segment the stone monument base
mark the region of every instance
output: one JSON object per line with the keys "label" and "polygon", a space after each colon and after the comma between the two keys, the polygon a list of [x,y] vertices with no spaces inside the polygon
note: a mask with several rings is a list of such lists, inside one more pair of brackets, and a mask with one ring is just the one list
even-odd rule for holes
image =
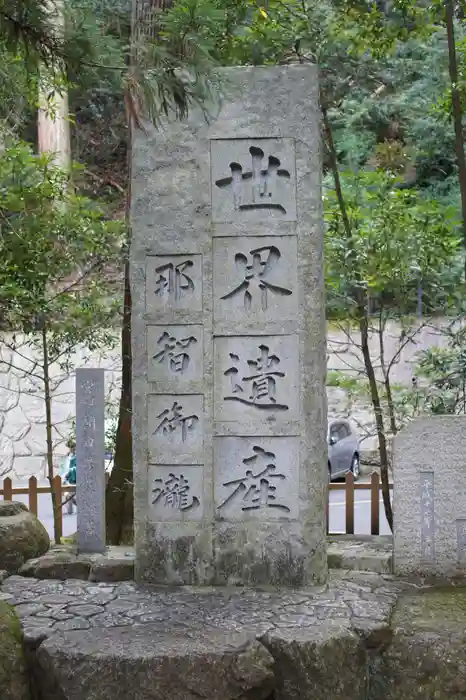
{"label": "stone monument base", "polygon": [[3,581],[0,596],[14,607],[21,619],[26,655],[40,700],[172,700],[358,700],[365,697],[374,700],[461,700],[466,692],[464,629],[466,625],[466,588],[450,586],[430,588],[384,575],[358,572],[332,572],[328,586],[297,591],[254,591],[246,589],[139,589],[133,582],[103,583],[75,580],[42,580],[13,576]]}

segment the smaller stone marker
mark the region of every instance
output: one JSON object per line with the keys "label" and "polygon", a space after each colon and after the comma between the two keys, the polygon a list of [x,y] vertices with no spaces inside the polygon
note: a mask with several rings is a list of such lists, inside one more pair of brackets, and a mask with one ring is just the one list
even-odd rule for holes
{"label": "smaller stone marker", "polygon": [[396,436],[394,443],[393,476],[394,480],[394,557],[395,573],[402,575],[410,574],[444,576],[466,576],[466,416],[436,416],[413,421]]}
{"label": "smaller stone marker", "polygon": [[77,478],[76,489],[77,511],[77,546],[79,552],[103,552],[106,548],[105,507],[105,412],[104,408],[105,398],[105,370],[81,368],[76,370],[76,448]]}

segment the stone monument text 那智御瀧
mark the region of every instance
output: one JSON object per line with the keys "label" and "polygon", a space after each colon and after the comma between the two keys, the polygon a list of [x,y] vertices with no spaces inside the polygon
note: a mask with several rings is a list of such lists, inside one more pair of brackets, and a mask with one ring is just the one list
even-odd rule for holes
{"label": "stone monument text \u90a3\u667a\u5fa1\u7027", "polygon": [[162,136],[151,129],[136,135],[133,150],[131,283],[133,304],[133,448],[134,452],[136,577],[140,582],[190,584],[266,584],[302,586],[326,580],[325,498],[326,494],[325,314],[323,288],[320,135],[317,74],[313,67],[292,67],[224,69],[226,98],[208,123],[195,110],[185,122],[167,125]]}

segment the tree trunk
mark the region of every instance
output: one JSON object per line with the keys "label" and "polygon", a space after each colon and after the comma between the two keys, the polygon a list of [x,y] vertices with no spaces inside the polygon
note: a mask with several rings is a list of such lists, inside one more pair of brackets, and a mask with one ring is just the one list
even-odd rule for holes
{"label": "tree trunk", "polygon": [[366,306],[362,297],[358,301],[359,325],[361,341],[361,346],[365,369],[369,384],[372,404],[374,412],[377,432],[381,474],[381,482],[384,507],[387,521],[393,531],[393,515],[390,497],[389,479],[388,474],[389,462],[383,415],[378,386],[369,346],[369,327]]}
{"label": "tree trunk", "polygon": [[449,68],[451,88],[452,104],[452,115],[455,133],[455,146],[458,169],[459,180],[461,199],[463,238],[463,243],[465,250],[465,278],[466,276],[466,162],[464,150],[464,141],[462,121],[462,111],[461,100],[458,85],[458,72],[455,41],[454,26],[454,9],[452,0],[445,0],[445,6],[449,61]]}
{"label": "tree trunk", "polygon": [[122,350],[122,381],[113,470],[107,485],[106,498],[106,527],[108,544],[131,544],[133,536],[133,479],[132,456],[132,388],[131,376],[132,368],[131,337],[131,295],[129,274],[130,270],[129,259],[125,263],[125,287],[121,346]]}
{"label": "tree trunk", "polygon": [[389,369],[387,369],[385,361],[385,352],[384,337],[386,325],[386,321],[382,319],[383,312],[381,309],[379,316],[379,325],[378,329],[380,362],[384,385],[388,409],[390,428],[390,432],[394,435],[398,432],[393,397],[392,393]]}
{"label": "tree trunk", "polygon": [[357,306],[358,319],[361,341],[361,346],[366,374],[368,379],[373,409],[376,423],[381,473],[382,494],[385,512],[389,526],[393,531],[393,515],[390,497],[388,470],[389,461],[382,410],[376,377],[369,346],[369,324],[367,300],[363,289],[359,282],[359,275],[356,258],[352,244],[353,237],[352,230],[346,207],[339,174],[338,164],[332,131],[324,101],[321,95],[321,104],[324,129],[332,173],[334,179],[335,189],[345,232],[350,245],[350,255],[347,260],[348,264],[354,266],[354,273],[357,281],[354,291],[354,300]]}
{"label": "tree trunk", "polygon": [[[122,335],[122,383],[116,441],[114,465],[107,487],[106,500],[107,543],[112,544],[129,544],[133,539],[133,474],[132,451],[132,391],[131,374],[132,368],[131,345],[131,312],[130,266],[129,259],[131,238],[130,230],[132,138],[134,129],[133,110],[127,108],[128,142],[128,190],[126,204],[126,216],[128,227],[127,257],[125,263],[125,284]],[[172,6],[172,0],[132,0],[131,49],[128,67],[130,71],[136,61],[137,44],[138,40],[148,35],[154,36],[156,32],[153,12],[155,8],[162,10]]]}
{"label": "tree trunk", "polygon": [[47,101],[46,96],[42,90],[39,97],[38,126],[38,147],[40,153],[48,153],[53,154],[53,162],[68,173],[71,167],[71,162],[70,129],[68,117],[68,96],[66,92],[61,95],[55,92],[51,111]]}
{"label": "tree trunk", "polygon": [[[39,153],[47,153],[52,154],[53,162],[64,170],[70,173],[71,162],[70,125],[69,120],[68,97],[67,89],[64,85],[59,92],[53,87],[45,68],[41,68],[39,84],[38,137],[38,145]],[[64,24],[63,5],[61,0],[50,3],[50,25],[57,35],[63,34]],[[53,94],[49,102],[48,98],[49,93]]]}
{"label": "tree trunk", "polygon": [[41,331],[42,339],[42,367],[44,386],[44,394],[46,421],[46,448],[47,478],[50,486],[54,525],[54,539],[56,544],[61,544],[59,533],[60,532],[61,504],[57,503],[56,493],[53,487],[54,473],[53,461],[52,412],[52,401],[50,383],[50,372],[47,333],[45,324]]}

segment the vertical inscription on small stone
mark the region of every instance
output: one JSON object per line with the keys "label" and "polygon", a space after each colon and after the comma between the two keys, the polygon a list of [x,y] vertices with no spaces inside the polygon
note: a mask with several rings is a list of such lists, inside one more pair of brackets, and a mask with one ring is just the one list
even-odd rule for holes
{"label": "vertical inscription on small stone", "polygon": [[104,388],[105,374],[103,369],[90,369],[82,368],[76,370],[76,450],[77,472],[76,497],[78,506],[77,515],[77,546],[79,551],[88,552],[100,552],[106,549],[105,522],[105,416],[104,410],[105,398]]}
{"label": "vertical inscription on small stone", "polygon": [[421,528],[421,558],[426,561],[435,561],[435,526],[434,503],[434,473],[431,471],[424,471],[420,473],[420,506]]}
{"label": "vertical inscription on small stone", "polygon": [[456,519],[457,540],[458,558],[458,562],[462,564],[466,564],[466,518]]}

